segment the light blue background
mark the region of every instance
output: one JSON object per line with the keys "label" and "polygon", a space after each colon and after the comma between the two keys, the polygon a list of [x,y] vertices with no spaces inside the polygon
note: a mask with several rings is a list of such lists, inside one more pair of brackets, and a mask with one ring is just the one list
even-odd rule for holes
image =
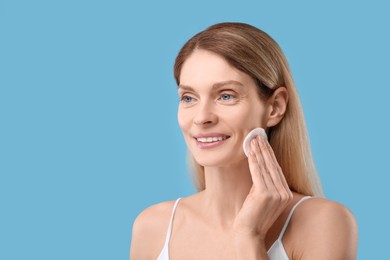
{"label": "light blue background", "polygon": [[212,24],[224,21],[237,21],[249,23],[263,29],[278,41],[289,60],[303,104],[315,159],[327,197],[346,205],[354,212],[359,224],[359,259],[382,259],[387,253],[390,214],[388,210],[389,188],[389,114],[389,6],[383,1],[251,1],[153,1],[88,1],[84,0],[50,1],[15,1],[0,0],[0,259],[128,259],[133,219],[146,207],[159,202],[189,195],[195,192],[186,171],[186,148],[175,117],[178,99],[172,73],[173,61],[179,49],[189,37]]}

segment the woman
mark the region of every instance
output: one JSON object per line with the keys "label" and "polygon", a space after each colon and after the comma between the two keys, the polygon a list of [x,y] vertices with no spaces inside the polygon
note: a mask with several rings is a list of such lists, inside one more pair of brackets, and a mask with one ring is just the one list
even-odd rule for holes
{"label": "woman", "polygon": [[[177,56],[174,68],[174,75],[177,82],[180,101],[178,112],[178,120],[190,153],[195,183],[199,192],[191,196],[174,201],[164,202],[145,209],[134,222],[130,258],[134,260],[147,259],[287,259],[355,259],[357,250],[357,224],[349,210],[341,205],[323,198],[311,154],[301,107],[287,62],[278,44],[264,32],[250,25],[239,23],[220,23],[212,26],[194,36],[183,47]],[[242,147],[245,136],[253,129],[259,127],[265,129],[269,140],[257,136],[251,140],[249,156],[245,155]]]}

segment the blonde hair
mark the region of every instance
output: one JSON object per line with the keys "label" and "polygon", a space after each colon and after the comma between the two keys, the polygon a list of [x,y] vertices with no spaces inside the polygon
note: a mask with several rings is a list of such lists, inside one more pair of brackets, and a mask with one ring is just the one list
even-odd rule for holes
{"label": "blonde hair", "polygon": [[[305,195],[322,196],[322,188],[317,174],[312,156],[302,109],[300,102],[287,61],[280,47],[269,35],[255,27],[242,23],[221,23],[216,24],[197,34],[187,41],[178,54],[174,66],[174,76],[178,86],[180,82],[180,75],[182,66],[186,59],[197,49],[206,50],[217,54],[226,59],[228,63],[252,77],[258,87],[258,92],[261,98],[269,98],[277,88],[283,86],[287,88],[289,96],[289,100],[285,114],[280,123],[269,129],[268,138],[291,190]],[[193,181],[198,191],[205,190],[204,167],[198,164],[189,153],[189,164],[192,171]]]}

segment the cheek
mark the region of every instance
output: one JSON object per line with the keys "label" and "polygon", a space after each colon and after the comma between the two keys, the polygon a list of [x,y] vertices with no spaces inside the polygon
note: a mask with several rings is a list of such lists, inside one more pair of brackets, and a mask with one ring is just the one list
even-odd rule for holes
{"label": "cheek", "polygon": [[265,125],[264,122],[265,114],[262,108],[257,108],[257,110],[251,109],[247,109],[243,111],[237,111],[237,113],[232,112],[231,115],[230,120],[232,124],[241,128],[246,131],[249,130],[249,131],[257,127],[263,127],[263,129]]}
{"label": "cheek", "polygon": [[232,109],[229,111],[225,112],[225,117],[230,123],[235,125],[244,127],[244,128],[248,126],[258,126],[262,121],[262,115],[261,111],[257,111],[252,109],[249,108],[251,107],[245,107],[244,109],[240,109],[236,110]]}
{"label": "cheek", "polygon": [[183,110],[179,108],[178,111],[177,117],[179,126],[182,130],[185,130],[188,125],[188,120],[189,122],[188,118],[189,118]]}

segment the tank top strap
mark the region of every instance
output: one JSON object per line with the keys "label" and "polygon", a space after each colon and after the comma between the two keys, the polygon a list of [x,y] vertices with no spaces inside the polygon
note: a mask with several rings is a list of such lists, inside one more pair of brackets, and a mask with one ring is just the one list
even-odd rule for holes
{"label": "tank top strap", "polygon": [[281,239],[283,236],[287,228],[293,214],[295,210],[299,205],[300,204],[304,201],[312,197],[310,196],[304,196],[306,197],[302,197],[293,207],[290,212],[282,229],[278,238],[279,239]]}
{"label": "tank top strap", "polygon": [[175,213],[178,203],[182,198],[178,198],[175,203],[173,208],[168,229],[166,236],[165,244],[167,245],[169,242],[172,230],[173,221]]}

